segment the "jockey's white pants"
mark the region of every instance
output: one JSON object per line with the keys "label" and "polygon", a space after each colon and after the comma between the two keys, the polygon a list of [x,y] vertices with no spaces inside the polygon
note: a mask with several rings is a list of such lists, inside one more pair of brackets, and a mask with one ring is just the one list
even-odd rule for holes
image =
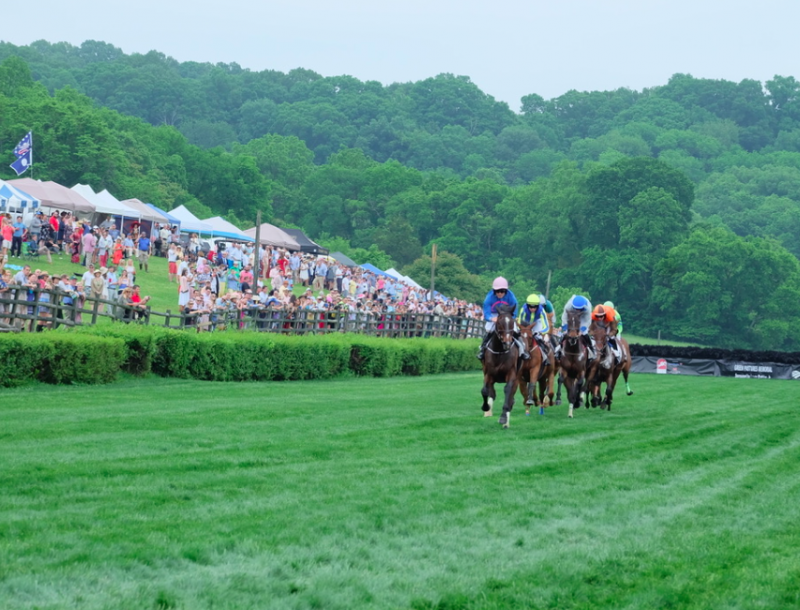
{"label": "jockey's white pants", "polygon": [[[485,324],[485,331],[488,333],[494,331],[495,327],[495,322],[491,321],[486,321]],[[515,332],[519,332],[519,327],[515,319],[514,326],[514,330]]]}

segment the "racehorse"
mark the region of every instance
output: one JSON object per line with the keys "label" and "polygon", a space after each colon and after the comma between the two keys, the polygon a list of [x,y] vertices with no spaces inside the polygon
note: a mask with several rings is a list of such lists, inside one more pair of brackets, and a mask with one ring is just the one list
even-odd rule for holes
{"label": "racehorse", "polygon": [[[613,351],[608,343],[608,337],[609,329],[605,322],[594,322],[589,330],[595,341],[596,358],[591,365],[587,373],[587,386],[586,407],[589,407],[589,398],[591,395],[591,406],[611,409],[614,386],[619,373]],[[602,383],[606,383],[605,397],[601,400],[600,395]]]}
{"label": "racehorse", "polygon": [[510,424],[510,413],[513,407],[515,394],[518,386],[520,365],[519,349],[514,339],[515,321],[508,308],[502,308],[498,313],[496,322],[487,346],[483,362],[484,382],[482,390],[483,402],[482,408],[485,417],[491,417],[493,403],[496,397],[495,383],[505,383],[505,398],[499,422],[504,428],[508,428]]}
{"label": "racehorse", "polygon": [[560,364],[569,403],[568,417],[573,418],[573,408],[579,408],[583,401],[583,397],[588,357],[588,351],[580,332],[581,324],[581,312],[571,311],[567,313],[567,331],[562,340],[562,356],[560,360]]}
{"label": "racehorse", "polygon": [[[531,405],[538,406],[540,414],[543,414],[543,408],[553,404],[554,356],[548,340],[544,342],[549,360],[548,364],[544,366],[544,355],[539,344],[535,340],[532,326],[521,326],[520,330],[522,338],[525,342],[531,356],[530,360],[522,361],[521,365],[519,387],[521,395],[525,398],[526,415],[530,415]],[[538,394],[536,388],[538,382]]]}

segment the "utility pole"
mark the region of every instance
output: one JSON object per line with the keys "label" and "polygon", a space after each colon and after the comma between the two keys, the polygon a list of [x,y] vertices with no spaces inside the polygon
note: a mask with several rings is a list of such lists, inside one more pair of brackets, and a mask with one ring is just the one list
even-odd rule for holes
{"label": "utility pole", "polygon": [[435,242],[432,246],[431,261],[431,277],[430,284],[431,300],[433,296],[435,285],[435,269],[437,254],[437,245]]}
{"label": "utility pole", "polygon": [[258,209],[256,219],[255,244],[253,268],[255,293],[257,293],[258,283],[260,275],[260,251],[261,247],[260,240],[261,218],[261,211]]}

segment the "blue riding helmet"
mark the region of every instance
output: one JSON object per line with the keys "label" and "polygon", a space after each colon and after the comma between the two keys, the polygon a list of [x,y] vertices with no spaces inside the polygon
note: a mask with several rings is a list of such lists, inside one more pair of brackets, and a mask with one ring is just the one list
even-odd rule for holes
{"label": "blue riding helmet", "polygon": [[588,301],[582,296],[576,295],[573,300],[572,304],[574,309],[581,310],[585,309],[588,305]]}

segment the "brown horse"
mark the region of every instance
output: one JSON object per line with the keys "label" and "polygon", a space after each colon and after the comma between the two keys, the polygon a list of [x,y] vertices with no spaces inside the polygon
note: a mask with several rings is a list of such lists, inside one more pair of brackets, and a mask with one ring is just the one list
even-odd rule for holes
{"label": "brown horse", "polygon": [[[612,349],[608,344],[609,333],[610,329],[604,322],[593,322],[589,331],[594,338],[597,357],[592,363],[587,373],[587,388],[586,405],[588,409],[590,396],[591,398],[591,406],[611,409],[611,405],[613,398],[613,392],[616,380],[618,376],[617,365]],[[601,401],[600,395],[602,383],[606,383],[605,396]]]}
{"label": "brown horse", "polygon": [[496,322],[487,346],[483,362],[484,382],[482,390],[483,402],[482,409],[486,418],[492,416],[492,408],[496,395],[494,383],[505,383],[503,410],[498,422],[506,429],[510,424],[510,413],[513,407],[515,394],[518,386],[520,365],[519,350],[514,339],[515,321],[509,310],[499,311]]}
{"label": "brown horse", "polygon": [[[531,356],[530,360],[522,361],[519,386],[521,395],[525,398],[526,415],[530,415],[531,405],[537,406],[540,414],[544,413],[543,408],[553,404],[553,384],[555,368],[554,361],[554,355],[547,339],[544,343],[549,361],[547,365],[544,365],[544,356],[540,346],[536,341],[533,334],[533,327],[520,325],[520,332]],[[538,394],[535,388],[538,382]]]}
{"label": "brown horse", "polygon": [[560,366],[569,404],[568,417],[573,418],[573,408],[580,408],[584,396],[588,351],[580,332],[581,322],[581,312],[571,311],[567,313],[567,330],[562,340],[562,355],[560,361]]}

